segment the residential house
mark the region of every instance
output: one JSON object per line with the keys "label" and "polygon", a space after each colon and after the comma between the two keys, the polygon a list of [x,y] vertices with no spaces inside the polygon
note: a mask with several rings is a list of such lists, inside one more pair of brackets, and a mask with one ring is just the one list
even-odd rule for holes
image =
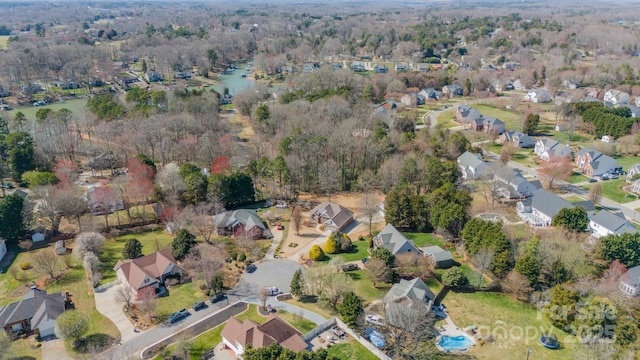
{"label": "residential house", "polygon": [[477,119],[482,118],[482,114],[477,110],[469,106],[458,106],[456,109],[456,121],[462,124],[469,124],[473,121]]}
{"label": "residential house", "polygon": [[575,80],[565,80],[562,82],[562,86],[570,90],[574,90],[580,87],[580,82]]}
{"label": "residential house", "polygon": [[388,69],[386,65],[384,65],[376,64],[374,67],[374,72],[377,73],[387,73],[388,71]]}
{"label": "residential house", "polygon": [[488,116],[484,116],[483,114],[483,119],[482,130],[487,133],[494,132],[499,135],[503,133],[505,129],[505,123],[502,121],[494,117]]}
{"label": "residential house", "polygon": [[310,211],[310,217],[318,224],[322,224],[331,229],[335,229],[339,231],[343,230],[348,225],[355,220],[355,216],[352,211],[338,204],[327,202],[323,202]]}
{"label": "residential house", "polygon": [[464,180],[474,180],[479,178],[490,174],[491,170],[488,164],[482,160],[481,154],[477,154],[467,151],[459,156],[457,160],[458,165],[461,171],[463,181]]}
{"label": "residential house", "polygon": [[407,93],[409,94],[405,94],[400,98],[400,102],[404,105],[408,107],[414,107],[417,105],[424,105],[424,103],[425,99],[421,96],[420,96],[416,93]]}
{"label": "residential house", "polygon": [[585,89],[584,97],[587,98],[592,98],[597,100],[601,98],[604,96],[601,91],[596,88],[590,87],[589,87]]}
{"label": "residential house", "polygon": [[422,96],[426,99],[432,99],[439,100],[442,96],[442,92],[434,89],[435,88],[426,88],[421,90],[418,94]]}
{"label": "residential house", "polygon": [[601,141],[606,143],[610,143],[614,141],[613,137],[608,135],[604,135],[601,137]]}
{"label": "residential house", "polygon": [[38,334],[42,337],[53,336],[57,317],[70,308],[71,304],[66,293],[61,292],[50,294],[33,286],[24,296],[22,300],[0,307],[0,325],[8,332],[24,332],[28,333],[32,332]]}
{"label": "residential house", "polygon": [[306,63],[302,65],[302,71],[305,73],[312,73],[320,67],[319,64],[315,63]]}
{"label": "residential house", "polygon": [[520,67],[520,64],[516,62],[505,62],[503,65],[503,67],[504,69],[513,71],[517,70],[518,67]]}
{"label": "residential house", "polygon": [[520,148],[534,148],[536,141],[532,138],[525,134],[514,130],[508,130],[503,133],[497,141],[498,143],[503,144],[510,143]]}
{"label": "residential house", "polygon": [[640,96],[636,96],[635,101],[634,99],[634,104],[636,107],[640,107]]}
{"label": "residential house", "polygon": [[433,260],[435,268],[439,269],[443,269],[453,267],[454,263],[453,257],[451,252],[445,250],[438,246],[428,246],[428,247],[419,248],[425,256],[427,256]]}
{"label": "residential house", "polygon": [[449,98],[457,96],[462,96],[463,94],[463,87],[458,84],[449,84],[451,85],[447,85],[443,86],[442,90],[442,94],[449,97]]}
{"label": "residential house", "polygon": [[177,264],[172,254],[172,249],[168,248],[163,250],[144,256],[135,259],[119,260],[114,267],[118,280],[129,288],[136,295],[141,295],[145,289],[150,287],[156,291],[159,291],[165,280],[168,276],[181,273],[182,269]]}
{"label": "residential house", "polygon": [[408,70],[408,66],[407,64],[403,62],[398,62],[400,63],[396,63],[394,67],[396,71],[406,71]]}
{"label": "residential house", "polygon": [[157,82],[162,81],[162,76],[158,73],[152,70],[149,70],[145,75],[145,79],[149,82]]}
{"label": "residential house", "polygon": [[500,196],[507,199],[519,199],[532,196],[538,188],[535,184],[528,181],[517,171],[513,169],[494,162],[490,166],[493,171],[494,177],[495,187]]}
{"label": "residential house", "polygon": [[2,261],[2,260],[7,253],[6,241],[4,239],[0,239],[0,261]]}
{"label": "residential house", "polygon": [[430,64],[428,63],[416,63],[413,67],[414,70],[420,72],[429,72],[430,70]]}
{"label": "residential house", "polygon": [[239,210],[227,211],[213,216],[213,220],[216,228],[216,235],[223,236],[231,235],[234,237],[245,237],[249,239],[255,240],[263,238],[271,238],[272,234],[261,218],[257,214],[254,210],[240,209]]}
{"label": "residential house", "polygon": [[603,101],[612,103],[614,105],[623,105],[628,104],[629,100],[630,100],[630,96],[628,93],[618,90],[617,90],[612,89],[607,91],[604,95]]}
{"label": "residential house", "polygon": [[630,109],[631,115],[631,117],[635,118],[636,117],[640,117],[640,108],[636,106],[627,104],[626,107]]}
{"label": "residential house", "polygon": [[583,173],[590,176],[600,176],[604,174],[622,171],[622,166],[619,165],[616,160],[609,156],[605,155],[598,151],[587,148],[582,148],[576,155],[575,162],[575,166]]}
{"label": "residential house", "polygon": [[86,197],[89,210],[95,215],[99,215],[124,209],[124,204],[120,190],[114,186],[91,186],[86,193]]}
{"label": "residential house", "polygon": [[413,243],[413,242],[409,240],[403,235],[391,224],[388,224],[372,239],[374,248],[375,249],[383,247],[390,251],[393,255],[410,254],[419,254],[420,252]]}
{"label": "residential house", "polygon": [[552,98],[553,98],[550,92],[546,90],[542,89],[533,89],[526,94],[523,100],[536,103],[544,103],[551,102]]}
{"label": "residential house", "polygon": [[547,162],[553,158],[567,157],[572,158],[572,152],[570,148],[566,145],[562,144],[555,140],[548,138],[542,138],[535,143],[534,152],[540,159]]}
{"label": "residential house", "polygon": [[342,67],[343,67],[341,63],[337,62],[336,63],[332,63],[329,68],[333,70],[342,69]]}
{"label": "residential house", "polygon": [[590,218],[589,228],[592,236],[599,238],[609,235],[621,235],[625,233],[636,233],[637,229],[629,222],[627,220],[622,213],[614,213],[604,210],[602,210]]}
{"label": "residential house", "polygon": [[638,179],[640,179],[640,163],[636,163],[636,164],[629,168],[627,172],[626,182],[628,183],[632,183],[634,181]]}
{"label": "residential house", "polygon": [[513,91],[514,90],[522,91],[527,90],[526,86],[524,85],[520,79],[516,79],[516,80],[512,82],[513,87]]}
{"label": "residential house", "polygon": [[481,132],[483,130],[484,124],[484,119],[481,115],[481,117],[472,119],[471,120],[467,125],[467,126],[469,130]]}
{"label": "residential house", "polygon": [[250,319],[244,321],[240,320],[235,317],[230,317],[226,323],[221,333],[224,348],[232,350],[237,359],[241,359],[248,345],[255,349],[263,348],[275,343],[280,345],[283,348],[298,352],[302,351],[308,348],[307,343],[303,340],[299,331],[276,315],[271,313],[262,325]]}
{"label": "residential house", "polygon": [[[430,310],[435,298],[435,295],[420,278],[415,278],[409,281],[402,278],[399,283],[394,284],[383,299],[384,307],[407,307],[417,312],[421,312],[426,315]],[[404,329],[407,325],[405,322],[410,320],[400,314],[406,314],[406,311],[395,311],[391,310],[386,312],[392,316],[387,316],[387,321],[391,324]],[[399,314],[394,317],[393,314]]]}
{"label": "residential house", "polygon": [[575,206],[559,196],[541,188],[535,191],[532,198],[519,202],[517,205],[518,214],[528,222],[538,226],[550,226],[553,219],[562,208],[572,208]]}
{"label": "residential house", "polygon": [[640,265],[628,269],[626,273],[621,276],[620,279],[619,290],[627,295],[632,296],[636,296],[640,295]]}
{"label": "residential house", "polygon": [[363,64],[359,62],[355,62],[350,65],[351,70],[355,72],[365,72],[366,70],[364,64]]}

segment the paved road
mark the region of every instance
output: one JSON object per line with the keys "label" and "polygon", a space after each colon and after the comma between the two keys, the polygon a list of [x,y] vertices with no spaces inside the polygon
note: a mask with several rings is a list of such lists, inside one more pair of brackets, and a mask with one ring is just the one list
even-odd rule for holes
{"label": "paved road", "polygon": [[298,262],[285,259],[274,259],[272,260],[267,260],[256,263],[257,270],[252,273],[245,273],[234,289],[228,293],[231,298],[243,298],[249,296],[258,296],[261,290],[266,286],[275,286],[285,293],[290,292],[290,283],[294,272],[302,267]]}

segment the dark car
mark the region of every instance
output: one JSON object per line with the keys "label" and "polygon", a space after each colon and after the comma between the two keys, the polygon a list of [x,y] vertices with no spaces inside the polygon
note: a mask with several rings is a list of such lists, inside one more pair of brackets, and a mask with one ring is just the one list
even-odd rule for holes
{"label": "dark car", "polygon": [[182,309],[170,315],[168,319],[169,323],[173,323],[177,322],[182,319],[186,317],[191,314],[186,309]]}
{"label": "dark car", "polygon": [[201,301],[197,301],[192,307],[193,310],[196,311],[197,311],[204,308],[206,306],[205,302]]}
{"label": "dark car", "polygon": [[588,181],[588,182],[593,183],[598,181],[598,180],[594,178],[590,178]]}
{"label": "dark car", "polygon": [[358,265],[354,263],[350,263],[342,266],[342,271],[346,272],[351,271],[359,270],[360,269]]}
{"label": "dark car", "polygon": [[210,299],[211,303],[215,303],[220,301],[224,299],[226,297],[225,294],[221,293],[216,293],[210,297],[212,298]]}
{"label": "dark car", "polygon": [[248,273],[252,273],[256,271],[257,267],[253,264],[249,264],[245,269],[246,272]]}

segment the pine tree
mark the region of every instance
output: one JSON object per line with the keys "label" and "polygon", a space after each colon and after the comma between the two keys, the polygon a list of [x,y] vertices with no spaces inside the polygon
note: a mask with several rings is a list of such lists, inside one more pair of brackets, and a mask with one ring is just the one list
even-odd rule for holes
{"label": "pine tree", "polygon": [[290,284],[290,288],[291,294],[298,297],[302,295],[304,286],[302,275],[302,271],[303,270],[299,269],[294,272],[293,277]]}
{"label": "pine tree", "polygon": [[363,304],[360,298],[353,292],[348,292],[345,296],[342,302],[339,307],[339,312],[342,317],[344,322],[351,328],[356,328],[362,325],[362,318],[364,314]]}
{"label": "pine tree", "polygon": [[130,239],[126,242],[122,252],[122,256],[126,259],[134,259],[143,256],[142,250],[142,246],[141,242],[137,239],[133,238],[134,239]]}

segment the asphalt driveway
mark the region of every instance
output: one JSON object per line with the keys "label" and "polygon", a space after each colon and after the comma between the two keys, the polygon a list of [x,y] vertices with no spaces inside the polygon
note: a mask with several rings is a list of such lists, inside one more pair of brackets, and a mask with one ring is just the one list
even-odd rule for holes
{"label": "asphalt driveway", "polygon": [[100,292],[96,291],[95,296],[96,309],[102,314],[113,322],[121,333],[121,342],[125,343],[140,336],[141,332],[134,332],[134,326],[124,313],[122,309],[122,304],[117,301],[116,300],[114,295],[119,285],[117,285]]}
{"label": "asphalt driveway", "polygon": [[286,293],[290,291],[290,283],[295,271],[301,268],[301,265],[296,262],[284,259],[275,259],[273,260],[266,260],[255,264],[257,268],[254,273],[244,273],[241,280],[233,290],[228,293],[233,296],[242,297],[259,295],[261,290],[266,286],[274,286],[279,288],[282,292]]}

